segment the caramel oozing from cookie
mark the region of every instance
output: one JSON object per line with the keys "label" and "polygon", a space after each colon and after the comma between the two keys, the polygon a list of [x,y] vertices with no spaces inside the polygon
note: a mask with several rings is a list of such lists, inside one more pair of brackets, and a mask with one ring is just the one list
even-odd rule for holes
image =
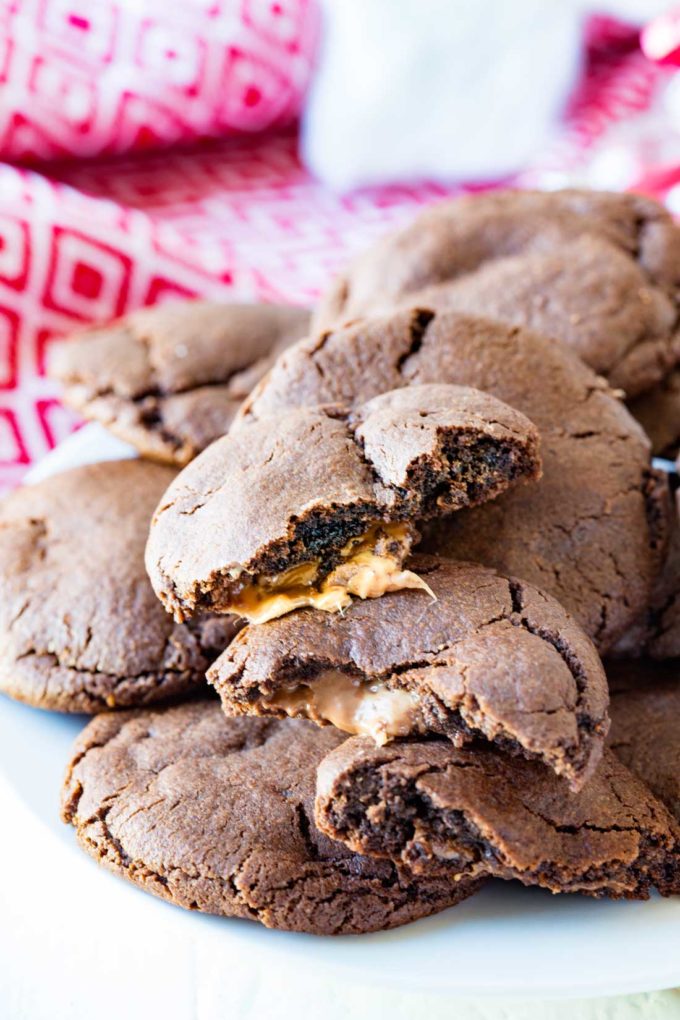
{"label": "caramel oozing from cookie", "polygon": [[247,619],[250,624],[260,624],[284,615],[298,608],[310,607],[327,612],[340,612],[350,605],[353,595],[362,599],[379,597],[387,592],[408,588],[420,588],[432,595],[429,585],[413,572],[402,568],[403,561],[409,553],[413,535],[408,523],[380,523],[373,526],[364,534],[350,540],[340,551],[340,562],[326,575],[319,579],[320,561],[313,560],[298,565],[273,578],[261,577],[243,587],[229,604],[227,611]]}
{"label": "caramel oozing from cookie", "polygon": [[302,683],[293,689],[277,693],[267,704],[282,709],[288,716],[308,718],[320,724],[329,723],[349,734],[371,736],[377,744],[382,745],[393,739],[424,732],[426,728],[418,704],[418,694],[404,690],[394,690],[379,682],[368,683],[337,670],[327,670],[314,679],[311,684]]}

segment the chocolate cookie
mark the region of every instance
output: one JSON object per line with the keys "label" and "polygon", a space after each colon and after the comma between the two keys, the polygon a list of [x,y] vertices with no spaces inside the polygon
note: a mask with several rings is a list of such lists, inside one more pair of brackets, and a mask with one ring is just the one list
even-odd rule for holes
{"label": "chocolate cookie", "polygon": [[493,750],[461,751],[442,741],[393,744],[379,748],[366,737],[353,737],[326,756],[319,768],[316,819],[319,829],[356,851],[398,862],[419,874],[461,881],[482,875],[518,879],[526,885],[539,885],[556,892],[580,892],[595,896],[647,898],[652,886],[665,895],[680,891],[680,848],[677,825],[664,806],[607,750],[593,777],[579,793],[570,793],[563,782],[539,762],[510,758]]}
{"label": "chocolate cookie", "polygon": [[657,660],[680,658],[680,523],[676,514],[665,562],[661,575],[655,587],[647,622],[647,632],[645,644],[645,653]]}
{"label": "chocolate cookie", "polygon": [[467,196],[427,208],[410,226],[384,238],[363,254],[334,283],[315,317],[315,330],[409,304],[454,309],[533,329],[566,341],[594,369],[632,397],[658,383],[680,359],[680,332],[678,328],[678,287],[680,283],[680,231],[660,204],[638,195],[570,190],[554,192],[493,191],[478,197]]}
{"label": "chocolate cookie", "polygon": [[223,437],[180,473],[163,498],[154,518],[147,548],[147,568],[157,594],[179,621],[206,607],[261,623],[306,604],[332,613],[348,607],[352,594],[367,599],[401,587],[428,587],[412,572],[401,570],[414,537],[416,521],[492,499],[516,482],[539,476],[538,435],[532,423],[491,396],[467,388],[433,384],[385,393],[351,410],[298,409]]}
{"label": "chocolate cookie", "polygon": [[608,664],[607,671],[611,685],[612,728],[608,742],[615,753],[633,773],[642,779],[680,822],[680,667],[677,662],[660,664],[642,661]]}
{"label": "chocolate cookie", "polygon": [[103,709],[146,704],[186,692],[203,682],[208,664],[222,651],[238,628],[230,618],[205,618],[190,626],[173,624],[155,597],[144,568],[144,547],[153,508],[174,475],[170,469],[140,461],[123,461],[80,467],[15,492],[0,504],[0,689],[14,698],[40,707],[69,712],[95,712]]}
{"label": "chocolate cookie", "polygon": [[675,458],[680,447],[680,370],[675,370],[652,389],[629,402],[628,406],[631,413],[642,426],[650,439],[652,446],[652,451],[655,456]]}
{"label": "chocolate cookie", "polygon": [[80,845],[103,865],[157,896],[188,909],[256,920],[270,927],[321,934],[354,934],[394,927],[441,910],[460,901],[477,887],[472,883],[413,877],[402,867],[358,856],[318,832],[313,820],[316,767],[321,758],[343,739],[332,727],[322,730],[306,722],[225,718],[217,702],[194,702],[167,709],[101,716],[91,720],[75,746],[63,788],[62,816],[75,827]]}
{"label": "chocolate cookie", "polygon": [[362,402],[378,393],[404,386],[433,382],[477,386],[525,413],[540,430],[543,477],[535,486],[519,487],[486,506],[452,515],[428,537],[427,549],[458,559],[472,559],[498,568],[503,574],[521,577],[554,595],[578,620],[603,651],[645,611],[664,550],[668,493],[649,470],[649,445],[640,428],[606,384],[561,343],[521,329],[453,313],[415,310],[361,322],[300,342],[284,353],[244,407],[232,430],[265,416],[278,415],[291,406]]}
{"label": "chocolate cookie", "polygon": [[416,557],[407,565],[423,578],[437,601],[429,602],[418,592],[402,590],[354,607],[341,617],[303,610],[259,627],[246,627],[210,669],[208,678],[220,695],[226,713],[308,717],[321,724],[331,723],[349,733],[369,734],[380,743],[398,737],[445,735],[458,746],[481,738],[514,753],[541,759],[578,789],[598,763],[608,725],[606,676],[593,646],[572,618],[550,597],[519,581],[509,580],[480,565]]}
{"label": "chocolate cookie", "polygon": [[651,596],[645,609],[636,622],[625,633],[612,649],[612,656],[624,659],[646,657],[659,661],[680,658],[680,523],[678,509],[680,505],[680,489],[675,496],[675,507],[670,516],[670,537],[662,569],[654,584]]}
{"label": "chocolate cookie", "polygon": [[285,347],[306,334],[310,315],[307,310],[277,305],[232,305],[207,302],[186,302],[141,309],[104,327],[90,328],[55,347],[50,358],[50,372],[65,384],[64,400],[87,418],[97,420],[139,450],[142,456],[182,467],[211,442],[226,432],[240,403]]}

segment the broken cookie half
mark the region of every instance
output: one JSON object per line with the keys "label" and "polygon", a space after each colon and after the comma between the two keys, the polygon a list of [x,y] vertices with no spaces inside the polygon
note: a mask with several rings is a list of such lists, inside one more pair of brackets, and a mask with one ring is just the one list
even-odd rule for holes
{"label": "broken cookie half", "polygon": [[259,421],[217,441],[183,471],[170,486],[154,515],[146,555],[147,568],[157,595],[180,622],[202,609],[235,614],[253,623],[262,623],[306,605],[329,612],[343,611],[355,597],[374,598],[392,590],[413,587],[429,592],[428,584],[403,565],[417,536],[417,522],[491,500],[516,482],[540,477],[537,430],[527,418],[490,395],[465,387],[432,384],[385,393],[350,411],[342,408],[304,408]]}
{"label": "broken cookie half", "polygon": [[401,743],[379,748],[367,738],[353,737],[329,753],[318,768],[316,822],[320,830],[356,852],[390,860],[423,876],[449,876],[453,883],[484,875],[518,880],[559,892],[579,892],[598,897],[646,899],[654,886],[665,896],[680,891],[680,860],[677,824],[661,802],[608,750],[587,785],[576,794],[540,763],[508,757],[494,750],[461,751],[442,741]]}
{"label": "broken cookie half", "polygon": [[598,764],[609,723],[607,681],[595,648],[575,621],[551,597],[522,582],[507,579],[488,567],[420,556],[407,563],[429,588],[435,601],[406,589],[355,606],[347,614],[330,616],[305,610],[257,627],[246,627],[212,666],[207,677],[219,693],[226,713],[301,717],[351,733],[368,735],[380,744],[401,737],[444,736],[457,745],[489,742],[516,755],[539,759],[579,789]]}

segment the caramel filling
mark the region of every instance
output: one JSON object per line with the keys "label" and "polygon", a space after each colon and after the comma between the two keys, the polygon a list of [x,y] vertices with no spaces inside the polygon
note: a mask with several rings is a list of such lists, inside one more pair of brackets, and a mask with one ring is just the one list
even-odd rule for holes
{"label": "caramel filling", "polygon": [[232,600],[227,610],[244,618],[253,624],[259,624],[286,614],[298,608],[310,607],[327,612],[340,612],[350,605],[353,595],[362,599],[379,597],[385,593],[405,588],[420,588],[432,595],[430,587],[412,571],[402,569],[402,561],[409,552],[411,538],[408,525],[403,523],[374,525],[366,534],[350,540],[340,552],[341,562],[319,582],[319,561],[305,562],[271,578],[260,577],[243,588]]}
{"label": "caramel filling", "polygon": [[380,746],[392,739],[423,731],[424,727],[416,693],[403,690],[392,690],[380,682],[370,683],[353,678],[339,671],[329,670],[322,673],[310,684],[302,684],[291,690],[279,692],[267,701],[268,705],[281,709],[289,716],[307,718],[322,723],[329,723],[347,733],[371,736]]}

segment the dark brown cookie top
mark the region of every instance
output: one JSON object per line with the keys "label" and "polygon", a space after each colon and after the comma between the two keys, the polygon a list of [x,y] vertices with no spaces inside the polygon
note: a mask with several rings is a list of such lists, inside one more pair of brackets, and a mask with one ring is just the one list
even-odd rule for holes
{"label": "dark brown cookie top", "polygon": [[462,880],[481,875],[518,879],[526,885],[539,885],[556,892],[580,892],[595,896],[647,898],[652,886],[664,894],[680,892],[680,858],[677,825],[662,803],[608,750],[587,785],[579,793],[570,793],[565,783],[539,762],[510,758],[492,750],[463,751],[441,741],[392,744],[378,749],[367,737],[353,737],[329,753],[319,767],[316,818],[319,829],[356,851],[398,862],[421,874]]}
{"label": "dark brown cookie top", "polygon": [[612,726],[608,741],[612,749],[630,770],[648,785],[653,792],[680,822],[680,667],[678,663],[653,663],[644,660],[636,662],[620,662],[607,664],[607,672],[611,686],[611,704]]}
{"label": "dark brown cookie top", "polygon": [[135,446],[143,456],[165,463],[183,466],[211,442],[226,432],[239,405],[285,347],[307,334],[310,313],[303,309],[277,305],[233,305],[210,302],[182,302],[141,309],[106,326],[87,329],[54,347],[50,359],[50,372],[65,384],[64,400],[87,418],[99,421],[117,435]]}
{"label": "dark brown cookie top", "polygon": [[436,313],[413,310],[357,323],[296,344],[280,357],[267,379],[258,386],[232,428],[293,406],[362,402],[380,392],[414,384],[444,382],[474,386],[492,394],[526,414],[540,430],[543,477],[536,485],[516,488],[491,504],[451,516],[428,540],[428,550],[459,559],[473,559],[498,568],[504,574],[521,577],[554,595],[581,623],[603,651],[645,610],[663,553],[668,493],[649,472],[649,448],[642,431],[606,384],[561,343],[527,331],[451,312]]}
{"label": "dark brown cookie top", "polygon": [[343,739],[340,733],[304,722],[225,718],[217,702],[194,702],[162,710],[100,716],[90,722],[75,745],[63,788],[62,815],[74,826],[81,846],[110,870],[124,876],[151,893],[187,909],[257,920],[269,927],[323,934],[354,934],[394,927],[449,907],[473,891],[475,884],[414,877],[392,864],[361,857],[319,833],[312,821],[317,763]]}
{"label": "dark brown cookie top", "polygon": [[219,440],[183,470],[170,486],[154,517],[147,549],[147,568],[157,594],[179,620],[205,608],[234,613],[259,623],[306,604],[333,612],[347,607],[353,595],[372,598],[396,587],[423,586],[414,575],[402,571],[417,521],[492,499],[516,482],[540,475],[537,430],[525,417],[489,395],[467,388],[434,384],[385,393],[351,410],[303,408],[243,428]]}
{"label": "dark brown cookie top", "polygon": [[680,448],[680,368],[672,372],[661,382],[647,392],[630,401],[628,406],[631,413],[641,425],[651,441],[653,454],[660,457],[675,458]]}
{"label": "dark brown cookie top", "polygon": [[680,521],[676,512],[663,569],[654,589],[650,609],[647,615],[647,630],[644,648],[647,655],[658,661],[680,658]]}
{"label": "dark brown cookie top", "polygon": [[672,511],[670,515],[670,535],[662,568],[653,586],[651,595],[646,606],[636,622],[628,629],[612,649],[612,657],[627,659],[646,657],[659,661],[680,659],[680,489],[672,500]]}
{"label": "dark brown cookie top", "polygon": [[370,734],[377,741],[428,734],[445,735],[459,746],[474,741],[489,741],[516,754],[541,759],[578,789],[597,765],[608,726],[606,677],[593,645],[573,619],[552,599],[524,582],[506,579],[492,570],[475,564],[415,557],[407,565],[425,580],[435,599],[405,589],[352,607],[342,616],[302,610],[259,627],[246,627],[209,670],[208,679],[217,689],[227,714],[293,715],[332,724],[350,733]]}
{"label": "dark brown cookie top", "polygon": [[41,707],[68,712],[95,712],[106,708],[138,706],[177,695],[202,683],[208,665],[230,640],[237,627],[229,618],[204,619],[191,626],[174,624],[155,597],[144,568],[144,549],[150,519],[157,501],[173,477],[172,470],[143,461],[120,461],[77,468],[15,492],[0,504],[0,689],[13,697]]}
{"label": "dark brown cookie top", "polygon": [[401,306],[419,304],[492,317],[509,324],[525,326],[566,341],[592,368],[632,396],[651,387],[667,374],[680,357],[680,333],[678,329],[678,287],[680,283],[680,232],[661,205],[638,195],[570,190],[554,192],[497,191],[448,201],[424,210],[408,227],[386,237],[364,253],[334,283],[315,316],[315,330]]}

